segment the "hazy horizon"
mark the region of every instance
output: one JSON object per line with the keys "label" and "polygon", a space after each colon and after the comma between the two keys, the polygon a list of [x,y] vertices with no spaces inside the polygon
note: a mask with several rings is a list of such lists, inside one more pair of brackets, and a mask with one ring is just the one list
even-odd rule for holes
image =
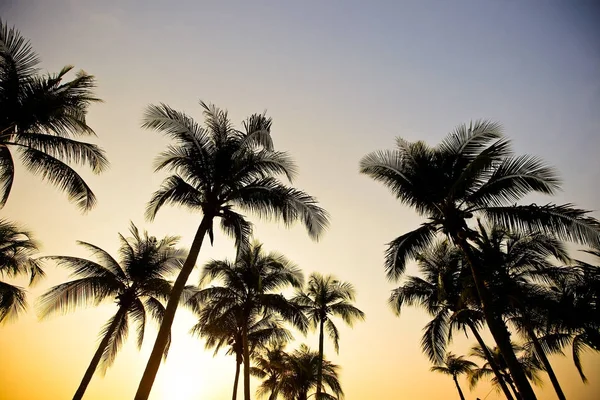
{"label": "hazy horizon", "polygon": [[[451,378],[429,372],[430,365],[420,348],[422,329],[429,320],[425,311],[411,307],[396,318],[387,305],[389,292],[399,285],[387,281],[383,267],[385,244],[421,222],[415,213],[395,200],[385,187],[358,173],[359,159],[370,151],[393,147],[396,136],[435,144],[458,124],[483,117],[501,122],[517,153],[535,154],[556,167],[563,179],[563,192],[554,197],[536,198],[535,202],[571,202],[600,218],[600,133],[600,8],[595,1],[412,1],[244,2],[167,1],[7,0],[0,2],[0,17],[27,37],[41,58],[43,71],[55,72],[68,63],[98,77],[97,94],[105,103],[92,105],[87,121],[99,136],[92,141],[105,149],[112,166],[100,176],[80,170],[98,197],[98,206],[84,216],[59,191],[17,165],[12,193],[0,215],[28,227],[42,243],[42,255],[89,255],[75,243],[85,239],[117,255],[119,232],[127,234],[130,221],[156,236],[181,235],[181,246],[189,247],[201,216],[167,206],[151,224],[144,219],[144,206],[165,175],[153,172],[152,161],[168,142],[157,133],[140,129],[143,110],[148,104],[164,102],[202,121],[199,99],[227,109],[236,125],[252,113],[265,111],[272,117],[275,148],[290,152],[300,169],[294,185],[317,197],[323,207],[331,213],[331,227],[319,243],[311,242],[301,225],[290,229],[252,217],[256,237],[270,250],[280,251],[300,266],[307,277],[313,271],[332,274],[356,286],[358,307],[366,312],[367,320],[351,329],[340,323],[340,355],[335,355],[331,341],[325,344],[326,357],[341,365],[341,381],[347,399],[445,399],[458,397]],[[17,321],[0,326],[0,400],[60,399],[72,396],[98,344],[98,333],[116,308],[109,301],[101,306],[38,322],[33,309]],[[203,343],[187,333],[195,321],[188,311],[179,309],[173,329],[173,343],[166,363],[162,365],[150,399],[222,399],[231,396],[236,359],[204,349]],[[133,398],[156,335],[155,325],[149,323],[143,348],[136,350],[133,332],[105,377],[96,373],[84,398],[91,400]],[[583,385],[570,356],[551,359],[568,399],[594,400],[600,391],[600,354],[584,353],[583,364],[591,383]],[[212,247],[203,247],[197,265],[213,258],[232,258],[234,242],[219,232]],[[67,278],[65,271],[50,266],[45,280],[30,290],[30,305],[38,294]],[[463,355],[476,340],[457,334],[450,350]],[[461,383],[468,399],[487,396],[491,385],[482,383],[470,393],[465,379]],[[543,388],[535,388],[539,400],[557,398],[547,378]],[[317,338],[297,336],[293,348],[304,342],[317,349]],[[502,395],[491,391],[487,399],[499,399]],[[408,274],[418,271],[411,263]]]}

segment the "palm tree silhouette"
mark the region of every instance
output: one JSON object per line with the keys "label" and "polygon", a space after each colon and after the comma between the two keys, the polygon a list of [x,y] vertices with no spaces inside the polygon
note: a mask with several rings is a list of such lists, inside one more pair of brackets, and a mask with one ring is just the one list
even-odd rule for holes
{"label": "palm tree silhouette", "polygon": [[[472,280],[460,250],[453,246],[446,239],[436,243],[415,257],[421,276],[412,276],[406,277],[404,284],[393,290],[388,302],[398,317],[404,306],[419,306],[425,309],[433,319],[425,327],[421,343],[422,348],[432,363],[437,364],[443,364],[446,353],[446,346],[451,341],[453,330],[470,330],[486,352],[487,348],[479,331],[483,327],[484,319],[479,307],[479,301],[472,287]],[[502,374],[489,353],[488,360],[491,370],[500,378]],[[499,378],[498,382],[508,400],[513,400],[512,395],[503,380]]]}
{"label": "palm tree silhouette", "polygon": [[465,398],[458,382],[457,376],[470,373],[474,368],[478,366],[473,362],[465,359],[461,356],[457,356],[451,353],[447,353],[444,359],[443,365],[431,367],[431,371],[446,374],[452,376],[454,382],[458,391],[461,400],[465,400]]}
{"label": "palm tree silhouette", "polygon": [[67,193],[69,199],[85,212],[96,204],[96,197],[83,179],[69,164],[89,165],[94,173],[100,173],[109,165],[104,153],[98,146],[72,139],[73,136],[86,136],[95,135],[94,131],[88,126],[85,119],[89,105],[100,100],[94,96],[95,78],[82,71],[77,73],[73,80],[62,82],[73,67],[65,66],[58,74],[38,75],[39,58],[28,41],[13,27],[0,20],[0,208],[4,206],[10,194],[14,178],[13,150],[17,150],[23,164],[29,171],[41,177]]}
{"label": "palm tree silhouette", "polygon": [[[501,293],[505,295],[494,300],[494,308],[513,322],[531,343],[534,353],[547,373],[559,399],[565,400],[565,396],[538,336],[549,325],[544,315],[549,306],[548,299],[548,288],[544,283],[553,280],[556,271],[553,262],[569,263],[570,259],[564,245],[553,237],[540,232],[510,232],[498,226],[485,227],[480,224],[474,254],[479,260],[480,265],[485,266],[483,273],[493,293]],[[572,269],[561,269],[560,274],[576,272]]]}
{"label": "palm tree silhouette", "polygon": [[[30,285],[34,284],[45,275],[38,260],[34,259],[33,256],[38,250],[38,245],[30,233],[20,228],[16,224],[0,218],[0,277],[6,277],[10,278],[23,275],[29,275],[30,279],[29,281]],[[0,281],[0,323],[4,323],[16,317],[27,308],[26,293],[23,288]]]}
{"label": "palm tree silhouette", "polygon": [[[339,317],[351,327],[356,320],[364,320],[365,316],[363,312],[351,304],[355,299],[355,288],[349,283],[340,281],[330,275],[324,276],[316,272],[311,274],[308,283],[306,291],[299,291],[293,299],[293,302],[302,306],[313,328],[319,330],[319,359],[322,360],[324,349],[324,329],[327,329],[328,334],[333,341],[336,352],[339,352],[339,333],[337,328],[330,318],[333,316]],[[321,392],[322,368],[319,363],[317,374],[316,398],[320,398]]]}
{"label": "palm tree silhouette", "polygon": [[[331,400],[342,399],[344,394],[339,381],[339,367],[323,358],[322,363],[318,352],[309,350],[311,349],[303,343],[298,349],[287,355],[285,362],[285,370],[282,375],[280,387],[280,392],[286,400],[306,400],[314,394],[316,399]],[[310,390],[316,389],[318,381],[317,375],[320,363],[322,366],[322,381],[324,385],[320,397],[316,397],[316,393],[309,395]],[[325,387],[329,389],[332,394],[327,393]]]}
{"label": "palm tree silhouette", "polygon": [[460,125],[437,146],[431,147],[422,142],[410,143],[398,137],[396,149],[371,153],[361,160],[360,171],[385,184],[401,202],[412,207],[429,220],[416,229],[395,239],[390,243],[386,256],[385,268],[389,278],[395,280],[404,273],[406,262],[429,246],[440,233],[445,234],[463,251],[468,262],[488,326],[508,365],[524,400],[532,400],[536,397],[511,348],[509,334],[500,316],[491,312],[492,297],[481,275],[481,267],[473,257],[471,241],[477,233],[467,224],[476,213],[513,231],[530,230],[553,234],[562,239],[585,244],[599,243],[600,237],[600,223],[581,210],[569,205],[514,205],[529,193],[553,194],[561,187],[554,171],[537,158],[530,156],[513,156],[509,141],[503,137],[499,124],[487,121],[477,121],[468,125]]}
{"label": "palm tree silhouette", "polygon": [[[205,345],[206,349],[215,348],[214,355],[224,346],[228,346],[226,354],[236,356],[236,367],[232,399],[236,400],[237,396],[240,367],[243,361],[244,347],[244,326],[243,322],[236,313],[223,313],[222,306],[218,299],[213,299],[206,304],[200,312],[199,319],[190,332],[205,339]],[[255,349],[262,349],[271,342],[287,342],[293,338],[290,332],[282,326],[282,322],[269,315],[262,317],[255,310],[249,318],[247,332],[249,351],[250,356],[253,356]]]}
{"label": "palm tree silhouette", "polygon": [[[66,256],[48,256],[43,259],[54,260],[58,265],[72,271],[73,280],[51,288],[39,298],[40,314],[44,318],[56,313],[65,313],[85,305],[98,305],[106,300],[113,299],[118,307],[116,313],[106,324],[100,333],[101,341],[73,398],[81,400],[99,364],[103,372],[113,363],[120,348],[127,337],[129,326],[129,317],[137,323],[137,346],[141,347],[144,336],[147,313],[160,324],[166,310],[161,302],[167,300],[172,285],[167,281],[167,277],[178,271],[182,266],[183,252],[175,248],[178,238],[171,235],[159,240],[145,232],[142,235],[132,222],[130,230],[133,237],[127,239],[120,234],[121,245],[119,251],[121,262],[117,262],[109,253],[92,244],[79,241],[78,243],[87,249],[97,258],[98,262],[82,258]],[[166,357],[168,346],[162,356]]]}
{"label": "palm tree silhouette", "polygon": [[222,286],[213,286],[200,290],[189,298],[188,305],[199,314],[205,307],[209,308],[207,319],[217,321],[231,321],[241,330],[242,346],[242,358],[244,366],[244,400],[250,400],[250,374],[251,354],[249,333],[251,325],[257,318],[274,314],[291,323],[302,332],[306,331],[308,323],[300,308],[275,291],[289,287],[300,288],[303,283],[302,271],[282,255],[274,252],[265,253],[261,244],[255,241],[248,247],[240,249],[236,262],[213,260],[206,264],[201,275],[201,282],[222,281]]}
{"label": "palm tree silhouette", "polygon": [[201,212],[203,216],[184,265],[174,284],[154,347],[135,396],[135,400],[147,400],[160,364],[161,355],[165,346],[181,294],[197,259],[205,234],[213,241],[213,220],[220,217],[223,230],[236,238],[236,246],[240,249],[247,247],[252,227],[243,215],[236,212],[234,208],[254,213],[262,218],[282,220],[287,226],[299,220],[305,225],[311,238],[317,239],[328,224],[328,216],[314,198],[303,192],[283,184],[277,177],[282,174],[290,180],[294,177],[296,168],[291,159],[286,153],[274,151],[270,132],[272,120],[262,115],[254,114],[243,123],[243,131],[234,129],[229,119],[227,112],[201,102],[205,118],[205,127],[200,126],[192,118],[165,105],[149,106],[144,117],[143,127],[156,130],[174,139],[176,143],[158,157],[156,170],[169,170],[173,173],[154,194],[147,208],[147,215],[151,220],[163,205],[170,203],[183,206],[197,212]]}
{"label": "palm tree silhouette", "polygon": [[[469,374],[469,380],[470,388],[473,389],[483,377],[491,377],[493,373],[490,367],[491,361],[500,368],[501,374],[494,376],[491,380],[493,387],[498,391],[503,380],[512,389],[516,399],[521,399],[520,394],[515,386],[514,382],[504,358],[498,347],[491,348],[484,348],[479,344],[471,348],[469,355],[484,361],[483,365],[472,370]],[[522,369],[529,380],[538,386],[542,386],[542,381],[539,376],[539,372],[541,368],[539,364],[525,352],[523,347],[512,343],[512,347],[515,354],[520,354],[517,358],[520,364]]]}
{"label": "palm tree silhouette", "polygon": [[254,365],[251,369],[251,374],[256,377],[263,380],[257,390],[257,397],[262,397],[269,394],[268,400],[276,400],[280,391],[282,378],[286,368],[286,360],[288,356],[284,349],[286,345],[286,341],[276,340],[270,342],[265,346],[260,349],[253,356]]}

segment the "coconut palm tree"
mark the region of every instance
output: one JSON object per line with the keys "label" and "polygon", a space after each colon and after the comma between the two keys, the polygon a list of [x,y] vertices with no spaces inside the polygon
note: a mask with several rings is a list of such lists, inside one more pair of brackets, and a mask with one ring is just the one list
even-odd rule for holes
{"label": "coconut palm tree", "polygon": [[440,365],[431,367],[431,372],[437,372],[445,374],[452,376],[454,382],[458,391],[461,400],[465,400],[465,398],[458,382],[458,375],[468,374],[474,369],[478,367],[474,362],[464,359],[463,356],[457,356],[451,353],[447,353],[445,357],[443,365]]}
{"label": "coconut palm tree", "polygon": [[509,334],[500,316],[493,313],[491,308],[492,296],[481,276],[481,266],[475,262],[472,252],[472,239],[477,233],[469,225],[474,215],[478,214],[515,232],[528,230],[554,234],[560,239],[591,245],[600,242],[600,223],[585,212],[570,205],[520,205],[514,204],[530,193],[553,194],[561,187],[555,172],[538,158],[530,156],[513,156],[510,143],[502,134],[501,125],[487,121],[477,121],[468,125],[460,125],[437,146],[431,147],[421,141],[412,143],[398,137],[396,149],[371,153],[361,160],[360,171],[385,184],[401,202],[412,207],[428,220],[417,229],[401,235],[390,243],[386,255],[385,268],[389,279],[396,280],[404,273],[407,261],[432,244],[438,234],[444,234],[463,251],[471,271],[487,324],[509,367],[517,385],[525,400],[536,399],[535,395],[511,348]]}
{"label": "coconut palm tree", "polygon": [[[39,298],[40,314],[44,318],[56,313],[66,313],[82,306],[98,305],[106,300],[113,300],[117,306],[116,313],[106,324],[100,332],[101,341],[73,398],[81,400],[98,366],[102,366],[102,373],[113,363],[120,348],[127,338],[130,318],[137,324],[137,345],[141,348],[145,330],[147,313],[160,324],[166,310],[161,302],[166,300],[171,289],[171,285],[167,278],[181,268],[184,253],[174,247],[179,239],[170,235],[160,240],[145,232],[141,234],[136,226],[131,224],[131,238],[120,237],[121,245],[119,251],[120,263],[108,253],[95,245],[85,242],[78,242],[95,256],[98,262],[82,258],[67,256],[48,256],[43,259],[55,260],[57,265],[71,270],[74,280],[54,286]],[[167,354],[166,349],[163,356]]]}
{"label": "coconut palm tree", "polygon": [[143,127],[158,131],[174,139],[175,143],[159,156],[156,165],[156,170],[167,170],[173,173],[153,195],[147,209],[147,215],[151,220],[164,204],[180,205],[202,214],[202,219],[183,267],[175,282],[156,341],[136,394],[135,400],[147,400],[160,364],[160,360],[181,295],[199,254],[205,235],[213,240],[213,220],[218,217],[225,232],[234,236],[239,249],[247,247],[252,228],[246,217],[235,210],[247,211],[267,219],[278,219],[289,225],[299,220],[305,225],[311,238],[316,239],[322,234],[328,224],[328,216],[313,197],[299,190],[285,185],[277,176],[283,174],[289,181],[294,177],[296,169],[290,157],[285,153],[274,151],[270,132],[272,121],[263,115],[252,115],[243,124],[243,131],[235,129],[230,121],[227,112],[201,102],[205,118],[205,127],[201,126],[188,116],[165,105],[149,106],[144,117]]}
{"label": "coconut palm tree", "polygon": [[67,193],[69,199],[84,211],[91,209],[96,201],[95,195],[83,179],[70,165],[89,165],[94,173],[101,173],[108,165],[104,153],[98,146],[73,139],[73,137],[96,135],[86,122],[86,115],[90,104],[100,101],[93,93],[96,83],[94,77],[82,71],[77,73],[72,80],[64,81],[73,66],[66,66],[58,74],[39,75],[39,59],[28,41],[13,27],[0,20],[0,207],[4,206],[10,194],[13,183],[15,167],[13,159],[16,151],[26,169],[48,181]]}
{"label": "coconut palm tree", "polygon": [[[469,353],[469,356],[477,358],[483,361],[483,365],[472,370],[469,374],[469,378],[470,388],[473,389],[483,377],[492,377],[491,383],[495,389],[499,390],[501,382],[506,382],[512,389],[516,399],[522,398],[514,384],[514,382],[504,358],[497,347],[485,349],[479,344],[472,347]],[[525,351],[524,347],[513,343],[513,350],[518,356],[518,360],[522,369],[529,380],[538,386],[542,386],[542,381],[538,374],[542,367],[532,358]],[[501,374],[493,377],[493,373],[490,367],[490,353],[494,363],[500,368]]]}
{"label": "coconut palm tree", "polygon": [[254,366],[251,369],[251,374],[256,377],[263,380],[257,390],[257,397],[261,397],[269,395],[268,400],[276,400],[280,391],[282,379],[286,369],[286,360],[288,355],[284,350],[287,342],[279,341],[272,341],[266,346],[262,348],[253,355]]}
{"label": "coconut palm tree", "polygon": [[[600,351],[600,268],[596,266],[577,259],[575,266],[566,268],[570,273],[559,274],[554,278],[548,291],[550,301],[543,316],[546,324],[546,334],[539,338],[544,348],[551,352],[562,353],[562,349],[570,345],[572,349],[573,360],[583,382],[587,382],[581,363],[581,352],[587,350]],[[600,257],[600,251],[591,249],[590,254]]]}
{"label": "coconut palm tree", "polygon": [[[15,224],[4,219],[0,219],[0,277],[6,277],[11,278],[24,275],[29,277],[29,285],[35,284],[40,279],[44,277],[44,272],[42,269],[39,261],[33,258],[34,254],[38,252],[38,243],[32,238],[32,234],[20,228]],[[23,288],[0,281],[0,324],[15,318],[26,309],[27,305],[26,298],[26,293]]]}
{"label": "coconut palm tree", "polygon": [[569,263],[570,259],[564,245],[553,237],[540,232],[529,233],[509,232],[500,226],[492,226],[487,229],[480,224],[474,253],[480,265],[484,266],[482,273],[493,293],[501,293],[505,295],[494,300],[494,310],[510,319],[531,343],[535,355],[547,373],[559,399],[564,400],[565,396],[547,356],[546,352],[538,338],[547,327],[547,321],[543,314],[552,307],[548,299],[548,288],[545,283],[554,279],[556,274],[574,273],[574,270],[555,268],[552,262]]}
{"label": "coconut palm tree", "polygon": [[281,294],[275,292],[289,287],[300,288],[303,283],[303,275],[300,269],[282,255],[274,252],[266,253],[261,244],[255,241],[238,252],[237,260],[233,262],[226,260],[212,260],[205,265],[201,275],[201,284],[219,280],[222,285],[204,288],[191,296],[187,303],[195,312],[201,313],[206,306],[210,310],[206,312],[208,320],[233,322],[241,332],[242,346],[242,358],[244,366],[244,400],[250,400],[250,372],[251,362],[250,329],[255,320],[261,316],[267,317],[274,314],[289,322],[305,333],[308,323],[300,307],[289,301]]}
{"label": "coconut palm tree", "polygon": [[[479,308],[479,301],[473,288],[472,280],[460,250],[453,246],[446,240],[441,240],[415,257],[421,276],[410,276],[405,278],[403,285],[393,290],[389,299],[389,304],[394,312],[399,316],[404,306],[418,306],[424,308],[433,319],[425,327],[420,346],[433,364],[443,364],[446,354],[446,346],[451,342],[454,330],[463,330],[467,335],[467,328],[475,337],[485,351],[488,351],[480,332],[485,320]],[[501,372],[489,353],[488,360],[491,370],[497,376],[499,384],[508,400],[514,399],[509,389],[501,377]]]}
{"label": "coconut palm tree", "polygon": [[343,398],[344,394],[339,381],[339,366],[336,365],[326,360],[321,361],[318,352],[309,350],[311,349],[303,343],[299,348],[287,356],[285,362],[285,371],[282,375],[280,387],[280,392],[286,400],[306,400],[314,394],[309,395],[310,391],[315,390],[318,382],[317,376],[319,365],[322,364],[322,381],[324,385],[320,396],[315,398],[323,400],[334,400]]}
{"label": "coconut palm tree", "polygon": [[[243,322],[237,318],[242,316],[231,313],[223,313],[219,299],[213,299],[201,309],[198,321],[192,329],[191,333],[205,339],[205,345],[206,349],[215,348],[214,355],[224,346],[228,346],[226,354],[236,356],[236,367],[232,399],[236,400],[237,396],[240,367],[243,362],[244,346],[244,335]],[[265,316],[258,315],[256,309],[249,318],[247,332],[247,339],[251,358],[255,350],[264,348],[271,342],[286,342],[293,339],[291,332],[283,327],[281,321],[276,319],[273,315],[269,314]]]}
{"label": "coconut palm tree", "polygon": [[[356,320],[364,320],[365,316],[363,312],[351,304],[355,299],[355,289],[350,283],[340,281],[331,275],[324,276],[316,272],[311,274],[306,291],[298,291],[292,301],[302,306],[313,328],[319,330],[319,356],[321,361],[324,353],[324,330],[326,329],[328,334],[333,341],[336,352],[339,352],[339,331],[331,319],[334,316],[341,318],[347,325],[352,326]],[[321,391],[321,383],[322,369],[320,364],[317,373],[317,378],[316,397],[320,399]]]}

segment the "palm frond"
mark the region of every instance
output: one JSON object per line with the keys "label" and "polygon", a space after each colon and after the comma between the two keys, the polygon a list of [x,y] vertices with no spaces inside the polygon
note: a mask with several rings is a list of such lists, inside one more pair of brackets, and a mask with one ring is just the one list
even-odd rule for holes
{"label": "palm frond", "polygon": [[0,281],[0,324],[6,323],[15,319],[26,310],[27,306],[26,295],[25,289]]}
{"label": "palm frond", "polygon": [[102,354],[100,365],[100,373],[105,374],[106,370],[114,363],[117,354],[127,337],[128,333],[128,317],[127,313],[117,313],[106,323],[100,334],[101,338],[110,333],[109,330],[113,324],[116,324],[107,345]]}
{"label": "palm frond", "polygon": [[430,361],[435,364],[440,364],[443,362],[446,355],[446,347],[448,342],[449,326],[449,314],[445,310],[438,313],[431,321],[426,324],[421,342],[421,346]]}
{"label": "palm frond", "polygon": [[425,249],[430,246],[435,238],[437,231],[435,227],[431,224],[425,223],[415,230],[409,232],[397,238],[388,244],[388,248],[385,255],[385,268],[386,274],[389,280],[394,281],[398,280],[405,271],[407,261],[413,259]]}
{"label": "palm frond", "polygon": [[10,194],[12,187],[14,176],[14,163],[10,151],[6,146],[0,145],[0,208],[4,206]]}
{"label": "palm frond", "polygon": [[48,181],[56,186],[62,191],[66,192],[70,200],[84,211],[90,210],[96,204],[96,197],[84,180],[71,167],[59,160],[33,148],[27,148],[21,151],[21,160],[26,168],[36,175],[40,175],[43,179]]}
{"label": "palm frond", "polygon": [[189,184],[182,178],[176,175],[172,175],[164,180],[160,188],[153,195],[146,208],[145,214],[147,219],[151,221],[154,219],[159,209],[164,205],[169,204],[180,205],[194,210],[198,210],[202,208],[202,197],[198,190]]}

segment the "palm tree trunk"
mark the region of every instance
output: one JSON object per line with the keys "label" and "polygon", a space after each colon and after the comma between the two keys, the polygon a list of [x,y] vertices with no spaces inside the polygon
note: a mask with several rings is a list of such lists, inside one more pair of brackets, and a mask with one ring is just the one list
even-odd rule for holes
{"label": "palm tree trunk", "polygon": [[319,343],[319,362],[317,368],[317,378],[316,395],[316,399],[320,399],[321,395],[322,387],[322,368],[323,364],[324,344],[324,318],[321,318],[320,324]]}
{"label": "palm tree trunk", "polygon": [[453,376],[453,379],[454,381],[460,396],[461,400],[465,400],[464,394],[463,393],[461,389],[456,376]]}
{"label": "palm tree trunk", "polygon": [[236,369],[234,381],[233,390],[232,400],[236,400],[237,396],[240,370],[240,366],[242,361],[240,356],[236,355]]}
{"label": "palm tree trunk", "polygon": [[151,390],[159,368],[163,354],[169,340],[171,328],[181,295],[189,276],[193,269],[197,260],[204,238],[213,221],[213,216],[205,214],[198,229],[188,255],[176,280],[171,291],[167,305],[153,349],[135,395],[135,400],[147,400]]}
{"label": "palm tree trunk", "polygon": [[508,384],[514,393],[517,400],[522,400],[522,397],[514,385],[514,383],[510,375],[507,375],[506,379],[505,379]]}
{"label": "palm tree trunk", "polygon": [[244,374],[244,400],[250,400],[250,369],[249,348],[247,331],[247,327],[245,324],[242,331],[243,339],[243,352]]}
{"label": "palm tree trunk", "polygon": [[508,400],[513,400],[513,397],[492,355],[491,355],[487,346],[473,323],[469,322],[468,324],[475,337],[482,349],[487,359],[489,364],[493,371],[507,399]]}
{"label": "palm tree trunk", "polygon": [[555,390],[557,395],[560,400],[566,400],[566,398],[550,363],[535,333],[531,327],[527,319],[525,322],[525,327],[528,335],[533,342],[536,353],[542,362]]}
{"label": "palm tree trunk", "polygon": [[120,306],[113,320],[97,349],[88,367],[78,388],[73,397],[73,400],[81,400],[92,378],[106,348],[119,323],[127,312],[127,308],[123,306]]}
{"label": "palm tree trunk", "polygon": [[481,303],[483,312],[488,326],[517,386],[521,395],[524,400],[537,400],[536,396],[514,353],[510,339],[510,335],[505,324],[491,309],[492,302],[490,294],[482,279],[478,270],[475,265],[470,246],[464,238],[454,235],[453,239],[462,250],[470,267],[474,281]]}

